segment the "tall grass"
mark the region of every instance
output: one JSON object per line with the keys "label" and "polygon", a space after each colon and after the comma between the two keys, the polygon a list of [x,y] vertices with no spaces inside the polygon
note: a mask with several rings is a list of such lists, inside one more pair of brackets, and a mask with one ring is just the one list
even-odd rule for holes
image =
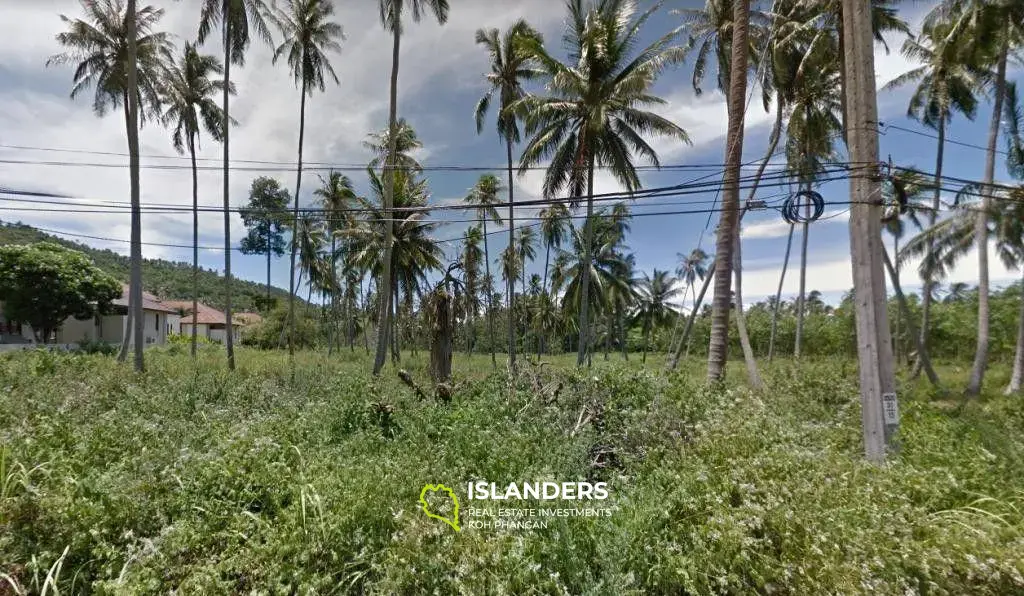
{"label": "tall grass", "polygon": [[[306,593],[781,594],[866,593],[1003,594],[1024,592],[1024,518],[1021,513],[1024,478],[1024,404],[995,396],[961,410],[933,400],[926,386],[903,386],[901,454],[883,468],[862,462],[855,363],[841,359],[799,364],[781,361],[764,371],[769,391],[754,395],[741,386],[739,367],[722,390],[707,390],[697,362],[670,376],[636,361],[594,359],[594,369],[579,371],[558,357],[542,369],[524,364],[519,377],[491,371],[489,357],[456,360],[453,401],[421,400],[394,376],[372,377],[364,355],[304,353],[297,356],[297,382],[290,384],[286,359],[275,352],[239,351],[237,372],[228,374],[216,349],[202,350],[196,367],[186,353],[174,348],[151,351],[149,371],[140,377],[103,355],[22,353],[0,357],[0,593],[93,593]],[[498,482],[591,480],[609,482],[611,518],[555,518],[546,529],[515,531],[464,529],[460,533],[423,515],[417,500],[425,483],[455,486],[481,479]],[[402,357],[417,382],[429,389],[425,358]]]}

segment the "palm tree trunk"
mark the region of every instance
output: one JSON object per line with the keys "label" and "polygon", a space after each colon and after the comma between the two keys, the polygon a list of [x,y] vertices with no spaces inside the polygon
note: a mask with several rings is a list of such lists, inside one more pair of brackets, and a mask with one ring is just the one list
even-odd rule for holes
{"label": "palm tree trunk", "polygon": [[790,264],[790,253],[793,249],[793,230],[797,227],[791,223],[790,226],[790,237],[785,242],[785,255],[782,259],[782,271],[778,277],[778,290],[775,291],[775,303],[772,308],[771,315],[771,332],[768,337],[768,361],[770,362],[775,353],[775,332],[778,328],[778,310],[782,303],[782,284],[785,283],[785,270]]}
{"label": "palm tree trunk", "polygon": [[642,359],[642,363],[646,365],[646,358],[648,350],[650,330],[649,328],[645,326],[643,336]]}
{"label": "palm tree trunk", "polygon": [[[516,352],[514,318],[515,297],[514,292],[514,275],[510,275],[507,283],[508,289],[507,305],[508,309],[508,341],[509,363],[510,368],[515,369]],[[514,196],[513,189],[514,185],[513,176],[512,145],[511,138],[506,138],[509,209],[509,248],[510,254],[514,249]]]}
{"label": "palm tree trunk", "polygon": [[225,59],[224,64],[223,106],[225,126],[223,132],[223,193],[224,225],[225,234],[224,243],[224,253],[226,338],[225,338],[228,368],[233,371],[235,367],[232,317],[231,250],[230,228],[231,224],[229,170],[229,160],[230,154],[229,141],[230,119],[229,104],[231,53],[231,32],[230,19],[224,17],[223,22]]}
{"label": "palm tree trunk", "polygon": [[328,357],[333,353],[333,343],[335,335],[335,327],[338,322],[336,292],[337,287],[336,260],[336,240],[332,224],[331,228],[331,254],[330,258],[331,268],[331,283],[328,334]]}
{"label": "palm tree trunk", "polygon": [[994,89],[993,113],[990,125],[983,186],[983,193],[980,211],[977,215],[976,230],[979,265],[977,343],[973,366],[966,392],[967,397],[975,397],[979,395],[982,386],[988,358],[989,338],[990,299],[988,255],[988,212],[994,190],[993,186],[996,150],[1001,122],[1006,82],[1007,57],[1009,48],[1009,20],[1003,26],[1002,39]]}
{"label": "palm tree trunk", "polygon": [[195,319],[198,308],[199,280],[198,271],[198,233],[199,223],[198,200],[198,182],[195,145],[195,134],[189,134],[189,147],[191,159],[193,192],[193,260],[192,291],[193,295],[192,308],[193,324],[191,328],[191,355],[194,360],[197,356],[197,327]]}
{"label": "palm tree trunk", "polygon": [[389,123],[389,144],[386,160],[384,192],[385,244],[384,265],[379,286],[379,314],[376,352],[373,369],[373,375],[378,376],[385,363],[389,341],[390,327],[389,323],[390,313],[393,241],[392,203],[394,188],[394,171],[396,146],[397,110],[397,94],[400,48],[400,30],[396,27],[393,33],[392,68],[390,84]]}
{"label": "palm tree trunk", "polygon": [[759,374],[757,365],[750,342],[745,322],[745,317],[743,311],[742,286],[742,260],[740,230],[741,226],[737,225],[735,239],[735,260],[734,264],[736,315],[738,333],[748,375],[748,380],[751,387],[756,390],[763,390],[763,384]]}
{"label": "palm tree trunk", "polygon": [[1019,393],[1024,379],[1024,278],[1022,278],[1020,304],[1018,320],[1018,330],[1012,375],[1009,383],[1003,394],[1009,395]]}
{"label": "palm tree trunk", "polygon": [[729,120],[722,208],[717,237],[715,259],[719,273],[715,278],[715,287],[707,368],[708,383],[717,383],[724,379],[728,345],[728,323],[730,307],[734,240],[738,223],[739,201],[739,179],[743,146],[744,104],[746,94],[749,14],[749,0],[739,0],[733,4],[733,32],[728,110]]}
{"label": "palm tree trunk", "polygon": [[[673,354],[675,351],[676,342],[679,336],[679,333],[682,327],[682,321],[686,318],[681,307],[677,316],[675,324],[673,328],[673,333],[670,342],[669,351],[669,355]],[[689,294],[692,287],[692,283],[688,283],[682,296],[682,305],[685,306],[685,299]]]}
{"label": "palm tree trunk", "polygon": [[[945,125],[946,115],[943,111],[938,120],[938,128],[937,132],[938,140],[932,209],[929,215],[929,227],[934,226],[941,203],[941,189],[945,134]],[[926,269],[923,280],[922,294],[920,340],[918,344],[921,349],[927,350],[928,344],[928,332],[930,325],[930,310],[932,299],[933,284],[931,271]],[[930,263],[934,250],[934,244],[930,239],[926,248],[925,263]],[[911,378],[916,378],[921,370],[921,359],[919,355]]]}
{"label": "palm tree trunk", "polygon": [[129,293],[129,307],[134,313],[133,327],[134,337],[134,368],[136,372],[144,372],[143,350],[144,346],[143,338],[142,279],[140,180],[139,161],[137,63],[136,0],[128,0],[127,8],[128,66],[128,95],[126,105],[128,119],[127,130],[129,153],[131,210],[130,286]]}
{"label": "palm tree trunk", "polygon": [[[900,286],[897,273],[887,252],[883,246],[882,248],[884,263],[890,277],[900,310],[906,317],[909,332],[916,338],[916,342],[920,345],[920,337],[915,334],[913,328],[913,321],[904,295]],[[940,381],[930,362],[927,352],[918,345],[918,353],[920,356],[922,367],[931,383],[936,387],[940,386]]]}
{"label": "palm tree trunk", "polygon": [[582,366],[589,347],[589,330],[588,326],[590,273],[592,257],[593,229],[592,223],[593,213],[593,195],[594,161],[593,152],[585,145],[588,154],[587,207],[584,235],[585,240],[583,266],[581,277],[582,288],[580,301],[579,332],[577,362],[578,367]]}
{"label": "palm tree trunk", "polygon": [[627,337],[627,333],[625,325],[625,314],[624,309],[620,307],[618,317],[618,323],[620,334],[621,346],[621,350],[624,360],[628,361]]}
{"label": "palm tree trunk", "polygon": [[394,364],[400,362],[400,349],[398,332],[400,328],[399,311],[399,289],[397,279],[397,271],[394,263],[392,263],[392,272],[391,287],[394,289],[393,296],[391,319],[392,357]]}
{"label": "palm tree trunk", "polygon": [[298,152],[298,160],[296,178],[296,187],[293,204],[293,234],[290,261],[290,282],[289,303],[288,324],[290,329],[288,347],[290,375],[293,382],[295,371],[294,363],[295,295],[297,291],[295,284],[295,269],[298,245],[296,234],[298,229],[299,215],[299,199],[301,186],[305,112],[306,98],[306,81],[302,82],[300,94],[300,114]]}
{"label": "palm tree trunk", "polygon": [[[493,313],[493,293],[490,287],[486,287],[485,291],[487,295],[487,319],[489,334],[490,353],[492,362],[492,368],[497,369],[496,362]],[[485,253],[485,273],[488,280],[493,283],[490,272],[489,247],[488,243],[487,222],[487,218],[485,215],[482,219]]]}
{"label": "palm tree trunk", "polygon": [[714,276],[717,262],[713,261],[706,272],[705,277],[700,292],[696,296],[694,300],[694,304],[687,320],[687,323],[679,342],[666,367],[669,370],[674,370],[677,366],[684,347],[688,346],[690,337],[700,304],[701,304]]}
{"label": "palm tree trunk", "polygon": [[613,313],[610,308],[606,322],[606,329],[604,347],[604,360],[607,361],[609,357],[611,339],[613,331]]}
{"label": "palm tree trunk", "polygon": [[[803,332],[805,309],[806,273],[807,255],[809,224],[806,220],[802,225],[801,263],[797,304],[797,316],[794,351],[794,357],[798,359],[801,357],[802,338]],[[809,201],[805,207],[805,212],[809,220],[811,206]],[[810,185],[808,182],[806,190],[810,191]]]}

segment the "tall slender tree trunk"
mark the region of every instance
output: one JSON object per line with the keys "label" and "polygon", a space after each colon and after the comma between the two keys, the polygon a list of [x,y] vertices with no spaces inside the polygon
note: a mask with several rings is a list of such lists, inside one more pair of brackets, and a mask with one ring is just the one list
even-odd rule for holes
{"label": "tall slender tree trunk", "polygon": [[[489,338],[489,343],[492,366],[495,370],[497,368],[496,361],[493,310],[493,293],[490,287],[485,287],[485,291],[487,295],[487,318]],[[493,284],[493,278],[491,277],[489,263],[489,251],[487,227],[487,218],[485,215],[482,219],[485,253],[485,273],[488,281]]]}
{"label": "tall slender tree trunk", "polygon": [[[685,315],[681,307],[678,314],[677,313],[676,321],[673,327],[673,333],[670,340],[669,351],[669,355],[674,354],[677,338],[678,340],[679,333],[682,328],[682,323],[685,318]],[[685,301],[692,288],[692,283],[688,283],[682,296],[682,305],[685,306]]]}
{"label": "tall slender tree trunk", "polygon": [[198,207],[198,181],[195,145],[195,134],[189,134],[189,147],[191,159],[193,192],[193,253],[192,290],[193,297],[192,306],[193,325],[191,327],[191,355],[194,360],[197,356],[197,331],[196,318],[198,310],[199,279],[198,270],[198,253],[199,214]]}
{"label": "tall slender tree trunk", "polygon": [[1024,378],[1024,278],[1021,279],[1021,291],[1019,312],[1018,319],[1018,329],[1015,353],[1011,379],[1004,392],[1007,396],[1020,392]]}
{"label": "tall slender tree trunk", "polygon": [[733,34],[730,67],[730,81],[728,107],[728,127],[726,159],[726,170],[723,181],[722,211],[717,234],[715,260],[719,274],[715,276],[715,286],[707,369],[708,383],[717,383],[724,380],[728,346],[728,323],[731,299],[732,266],[739,207],[739,179],[743,146],[744,104],[746,95],[749,11],[749,0],[740,0],[733,3]]}
{"label": "tall slender tree trunk", "polygon": [[338,284],[336,269],[337,262],[336,259],[336,239],[333,228],[333,218],[330,226],[331,240],[331,255],[330,259],[331,267],[331,284],[329,314],[328,339],[328,355],[330,356],[333,352],[333,344],[336,333],[335,328],[338,322],[337,310],[338,304],[336,297]]}
{"label": "tall slender tree trunk", "polygon": [[[515,297],[514,287],[515,275],[510,275],[507,281],[508,293],[507,303],[508,307],[508,341],[509,365],[513,370],[516,365],[516,350],[514,317]],[[515,243],[514,238],[514,183],[513,176],[512,143],[511,138],[506,138],[507,164],[509,208],[509,245],[510,257],[514,252]]]}
{"label": "tall slender tree trunk", "polygon": [[587,207],[584,235],[585,240],[583,266],[581,281],[582,285],[580,303],[579,332],[577,360],[577,366],[581,367],[584,363],[584,359],[589,348],[589,300],[590,272],[592,259],[593,229],[592,221],[593,217],[593,190],[594,168],[594,157],[589,144],[589,140],[584,140],[585,146],[588,154]]}
{"label": "tall slender tree trunk", "polygon": [[[946,120],[946,115],[944,111],[940,115],[937,133],[938,139],[932,210],[929,215],[929,227],[934,226],[938,211],[941,207],[942,175]],[[926,269],[924,274],[922,291],[920,341],[918,343],[921,349],[928,350],[928,331],[930,327],[930,314],[933,288],[932,271]],[[926,264],[931,261],[934,250],[934,243],[930,240],[926,248],[925,260]],[[912,377],[916,378],[921,370],[921,357],[919,353]]]}
{"label": "tall slender tree trunk", "polygon": [[[798,359],[801,357],[801,352],[805,310],[807,249],[808,247],[809,223],[805,220],[802,225],[801,254],[801,263],[799,279],[799,284],[797,304],[797,317],[794,350],[794,357]],[[809,201],[805,207],[805,214],[809,219],[811,206]],[[809,192],[811,185],[808,183],[806,187]]]}
{"label": "tall slender tree trunk", "polygon": [[738,333],[743,353],[750,386],[756,390],[763,390],[763,383],[759,374],[757,365],[750,342],[743,311],[742,284],[742,259],[740,227],[737,223],[735,239],[735,260],[734,265],[735,287],[734,293],[736,306],[735,307]]}
{"label": "tall slender tree trunk", "polygon": [[390,85],[389,126],[389,139],[386,160],[384,192],[385,242],[384,267],[379,283],[378,328],[376,352],[373,369],[373,374],[378,376],[385,363],[389,341],[390,324],[389,323],[390,313],[393,241],[393,203],[395,154],[396,150],[397,106],[397,94],[400,48],[400,33],[396,26],[393,36],[392,67]]}
{"label": "tall slender tree trunk", "polygon": [[773,359],[778,317],[781,304],[781,298],[792,245],[792,241],[795,225],[790,223],[790,225],[783,265],[773,307],[773,311],[770,332],[768,356],[769,363]]}
{"label": "tall slender tree trunk", "polygon": [[290,283],[288,319],[289,331],[288,351],[290,376],[293,383],[295,372],[294,359],[295,313],[295,297],[297,290],[295,283],[295,270],[297,254],[297,236],[299,220],[299,201],[301,185],[306,97],[307,84],[304,80],[301,86],[298,152],[298,160],[296,178],[296,188],[293,201],[292,236],[290,263]]}
{"label": "tall slender tree trunk", "polygon": [[131,216],[130,280],[129,297],[129,307],[133,313],[134,357],[134,368],[136,372],[144,372],[143,343],[142,276],[141,227],[139,152],[138,130],[139,112],[137,82],[137,45],[136,0],[128,0],[127,6],[128,68],[128,97],[126,103],[128,120],[127,130],[129,153]]}
{"label": "tall slender tree trunk", "polygon": [[229,143],[230,119],[229,102],[231,57],[230,48],[231,32],[230,19],[224,17],[223,22],[225,59],[224,68],[223,107],[224,114],[223,161],[223,203],[224,215],[224,254],[226,338],[225,338],[228,368],[233,371],[235,367],[235,363],[232,312],[231,251],[231,235],[230,231],[231,221],[230,200],[229,167],[230,147]]}
{"label": "tall slender tree trunk", "polygon": [[625,322],[625,314],[624,309],[620,307],[618,310],[618,321],[621,343],[621,350],[624,360],[628,361],[628,353],[627,344],[628,340]]}
{"label": "tall slender tree trunk", "polygon": [[983,193],[980,210],[977,217],[975,234],[977,238],[979,270],[977,342],[973,365],[966,392],[967,397],[977,397],[981,390],[988,360],[989,336],[990,300],[988,253],[988,225],[991,196],[995,190],[993,185],[996,150],[1001,122],[1006,82],[1007,57],[1009,49],[1009,20],[1003,26],[1000,55],[998,61],[994,90],[993,113],[990,124],[983,185]]}
{"label": "tall slender tree trunk", "polygon": [[611,309],[609,310],[606,322],[606,329],[604,347],[604,360],[607,361],[609,357],[610,347],[613,330],[613,313]]}
{"label": "tall slender tree trunk", "polygon": [[646,364],[646,358],[648,350],[649,342],[650,329],[645,326],[643,336],[642,361],[643,364]]}
{"label": "tall slender tree trunk", "polygon": [[[915,342],[920,342],[920,338],[913,333],[913,321],[910,315],[910,311],[898,280],[898,274],[887,252],[883,247],[883,260],[893,286],[893,291],[896,296],[899,308],[904,314],[907,319],[908,328],[915,338]],[[925,372],[930,382],[937,387],[940,385],[939,379],[931,364],[930,359],[926,351],[918,347],[918,352],[921,357],[922,368]]]}
{"label": "tall slender tree trunk", "polygon": [[684,347],[688,346],[691,332],[700,306],[715,274],[717,261],[713,261],[706,272],[700,291],[695,297],[694,304],[679,342],[669,360],[666,368],[670,371],[675,369],[683,352]]}

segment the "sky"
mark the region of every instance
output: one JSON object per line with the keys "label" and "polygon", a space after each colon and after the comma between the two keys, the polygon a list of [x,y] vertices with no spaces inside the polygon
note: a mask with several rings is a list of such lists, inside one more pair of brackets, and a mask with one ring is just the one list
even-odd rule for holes
{"label": "sky", "polygon": [[[69,99],[73,70],[70,66],[46,66],[47,58],[61,50],[54,37],[65,28],[59,15],[77,18],[84,13],[76,0],[2,0],[4,17],[0,22],[0,187],[62,194],[84,203],[123,204],[129,200],[126,136],[120,111],[97,117],[89,95]],[[399,78],[399,114],[413,125],[425,147],[416,155],[426,167],[451,166],[490,168],[504,179],[505,149],[494,130],[493,113],[481,135],[475,129],[472,110],[487,86],[482,75],[490,68],[485,50],[474,43],[474,32],[480,27],[504,29],[524,17],[559,51],[565,4],[548,0],[456,0],[444,27],[429,18],[408,25],[402,39]],[[336,20],[345,30],[342,53],[330,57],[341,82],[308,99],[301,204],[308,204],[328,166],[343,167],[361,192],[366,192],[367,134],[386,127],[392,38],[380,26],[376,1],[337,2]],[[254,42],[242,68],[231,69],[238,94],[232,101],[231,114],[240,124],[232,129],[231,204],[244,206],[253,178],[269,174],[294,192],[300,96],[284,62],[272,64],[272,47]],[[665,72],[654,89],[667,103],[656,110],[687,130],[693,144],[657,138],[651,139],[663,165],[685,165],[688,169],[644,170],[640,178],[647,189],[695,180],[720,180],[727,112],[711,71],[700,95],[692,89],[692,55],[682,66]],[[635,200],[628,244],[640,271],[676,270],[680,254],[699,246],[713,253],[716,213],[663,214],[667,211],[705,211],[720,198],[711,190],[704,194]],[[851,286],[846,182],[830,182],[818,188],[828,204],[823,218],[809,225],[807,284],[833,303]],[[130,223],[128,211],[115,206],[114,213],[71,213],[68,207],[29,202],[0,193],[0,221],[20,221],[93,246],[127,254]],[[744,302],[752,303],[776,292],[789,228],[776,210],[752,212],[743,221]],[[142,204],[191,205],[191,176],[188,159],[173,152],[169,130],[148,122],[141,132]],[[910,89],[878,92],[881,159],[934,172],[936,143],[930,131],[905,116]],[[191,213],[144,213],[143,255],[191,263]],[[196,37],[200,0],[151,0],[166,13],[160,23],[179,47]],[[200,154],[199,204],[217,207],[222,202],[221,146],[203,138]],[[461,201],[482,171],[427,170],[433,205]],[[765,153],[773,116],[755,95],[747,110],[743,162],[753,162]],[[223,219],[220,213],[206,212],[200,221],[200,265],[223,271]],[[944,174],[967,179],[981,179],[985,153],[978,148],[946,144]],[[984,146],[991,112],[984,102],[972,122],[958,115],[948,128],[947,139]],[[875,63],[878,88],[913,66],[899,54],[902,36],[888,36],[891,53],[876,45]],[[647,44],[682,22],[669,8],[698,8],[700,3],[672,1],[651,21],[641,37]],[[450,220],[435,232],[452,256],[467,225],[467,213],[451,211],[434,217]],[[234,276],[264,282],[264,259],[232,253]],[[517,200],[541,199],[541,171],[532,171],[514,181]],[[796,295],[801,236],[798,228],[783,293],[786,298]],[[977,256],[971,253],[945,281],[977,281]],[[901,15],[916,32],[932,2],[909,2]],[[991,279],[995,286],[1006,286],[1020,277],[991,257]],[[271,283],[287,288],[289,266],[285,258],[274,263]],[[597,172],[596,193],[623,190],[606,171]],[[495,256],[506,246],[507,234],[490,235],[490,255]],[[233,216],[231,235],[234,247],[246,232],[240,218]],[[775,202],[786,187],[760,190],[760,197]],[[541,250],[527,272],[542,273],[545,256]],[[916,289],[913,261],[903,279],[908,290]],[[536,208],[519,208],[515,218],[526,221],[536,215]],[[1012,183],[1001,160],[997,161],[996,179]],[[219,54],[215,39],[202,50]]]}

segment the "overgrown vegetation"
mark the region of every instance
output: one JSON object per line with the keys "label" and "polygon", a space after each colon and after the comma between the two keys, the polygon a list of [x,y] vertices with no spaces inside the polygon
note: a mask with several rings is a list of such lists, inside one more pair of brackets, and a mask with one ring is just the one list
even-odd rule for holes
{"label": "overgrown vegetation", "polygon": [[[851,360],[777,361],[763,372],[771,392],[757,396],[738,386],[707,389],[698,359],[671,376],[616,359],[585,372],[569,368],[568,356],[540,369],[527,365],[516,380],[492,371],[487,355],[456,359],[450,404],[419,399],[395,377],[371,378],[364,353],[299,354],[296,384],[291,386],[284,353],[240,351],[238,371],[224,372],[217,348],[203,348],[195,369],[182,345],[150,352],[147,375],[138,377],[105,356],[27,352],[0,357],[0,591],[39,591],[48,578],[67,593],[242,593],[581,593],[601,594],[844,593],[1006,594],[1024,591],[1024,401],[1005,398],[986,399],[963,406],[934,400],[922,385],[903,388],[901,453],[883,468],[862,461],[856,368]],[[539,530],[453,530],[423,515],[416,502],[424,483],[458,484],[479,478],[496,482],[594,480],[609,481],[611,518],[562,518]],[[426,355],[402,360],[418,383],[429,384]],[[1007,371],[995,368],[996,386]]]}

